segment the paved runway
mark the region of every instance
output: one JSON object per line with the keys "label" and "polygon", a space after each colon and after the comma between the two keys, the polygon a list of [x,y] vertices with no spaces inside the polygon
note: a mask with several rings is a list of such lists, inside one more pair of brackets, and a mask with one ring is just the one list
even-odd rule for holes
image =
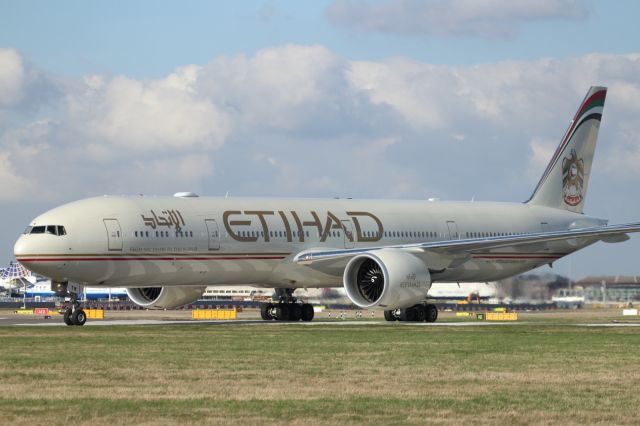
{"label": "paved runway", "polygon": [[[535,323],[528,321],[506,322],[484,321],[441,321],[433,323],[401,322],[390,322],[378,320],[335,320],[329,321],[321,320],[309,322],[292,322],[264,321],[257,319],[225,320],[185,320],[149,319],[107,319],[103,320],[88,320],[85,325],[90,327],[97,326],[129,326],[152,325],[193,325],[204,324],[216,326],[257,325],[282,326],[298,325],[309,326],[369,326],[373,325],[404,326],[447,327],[478,327],[512,325],[530,325]],[[62,316],[55,315],[47,319],[40,316],[26,315],[3,315],[0,319],[0,326],[46,326],[65,327]],[[612,322],[608,323],[589,323],[575,324],[567,323],[566,326],[591,327],[640,327],[640,322]]]}

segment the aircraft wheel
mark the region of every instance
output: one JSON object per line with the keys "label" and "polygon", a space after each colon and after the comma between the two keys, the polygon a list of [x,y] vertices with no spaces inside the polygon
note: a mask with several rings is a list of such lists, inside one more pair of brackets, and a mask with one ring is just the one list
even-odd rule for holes
{"label": "aircraft wheel", "polygon": [[414,321],[421,322],[425,321],[426,317],[427,311],[425,306],[421,304],[417,305],[416,304],[413,308],[415,311],[415,316]]}
{"label": "aircraft wheel", "polygon": [[281,321],[285,321],[289,320],[289,312],[288,305],[283,303],[282,304],[278,304],[278,305],[275,310],[275,312],[276,320]]}
{"label": "aircraft wheel", "polygon": [[293,303],[289,305],[289,319],[292,321],[300,321],[302,317],[302,306],[297,303]]}
{"label": "aircraft wheel", "polygon": [[397,319],[394,314],[394,310],[385,310],[384,313],[384,317],[386,321],[396,321]]}
{"label": "aircraft wheel", "polygon": [[413,321],[415,320],[415,316],[416,316],[415,310],[412,306],[408,308],[404,308],[400,310],[400,321],[408,322]]}
{"label": "aircraft wheel", "polygon": [[301,318],[304,321],[312,321],[314,317],[314,313],[313,306],[310,304],[306,303],[302,305]]}
{"label": "aircraft wheel", "polygon": [[76,309],[73,313],[71,317],[71,319],[74,325],[76,325],[81,326],[85,324],[87,318],[86,315],[85,311],[81,309]]}
{"label": "aircraft wheel", "polygon": [[64,313],[64,316],[63,316],[65,324],[69,326],[74,325],[74,324],[71,317],[72,315],[72,310],[71,308],[67,308]]}
{"label": "aircraft wheel", "polygon": [[434,322],[437,320],[438,314],[438,310],[436,306],[432,304],[427,304],[426,307],[426,316],[425,320],[428,322]]}
{"label": "aircraft wheel", "polygon": [[271,311],[273,307],[274,306],[270,303],[261,303],[260,307],[261,318],[264,320],[272,320],[273,318],[271,315]]}

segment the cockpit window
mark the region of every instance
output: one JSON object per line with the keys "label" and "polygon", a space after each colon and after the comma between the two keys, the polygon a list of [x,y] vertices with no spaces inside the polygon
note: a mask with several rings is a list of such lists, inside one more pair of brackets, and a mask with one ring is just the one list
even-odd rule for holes
{"label": "cockpit window", "polygon": [[64,226],[56,225],[48,225],[46,226],[40,226],[28,227],[24,232],[24,234],[47,234],[59,236],[66,235],[66,231]]}
{"label": "cockpit window", "polygon": [[30,234],[32,230],[33,227],[29,226],[28,226],[23,233],[25,235]]}

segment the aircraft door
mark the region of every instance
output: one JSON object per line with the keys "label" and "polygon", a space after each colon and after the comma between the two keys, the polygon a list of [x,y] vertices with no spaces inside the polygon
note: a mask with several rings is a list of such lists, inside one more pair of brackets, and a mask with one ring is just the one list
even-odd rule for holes
{"label": "aircraft door", "polygon": [[108,250],[113,251],[121,251],[123,247],[123,241],[121,229],[119,223],[117,219],[103,219],[107,233],[108,239]]}
{"label": "aircraft door", "polygon": [[541,228],[542,232],[548,232],[549,230],[548,223],[546,222],[541,222]]}
{"label": "aircraft door", "polygon": [[355,244],[355,240],[353,232],[353,226],[351,221],[349,220],[344,220],[342,221],[342,225],[344,232],[344,247],[348,249],[350,248],[354,248]]}
{"label": "aircraft door", "polygon": [[455,221],[447,221],[446,223],[449,232],[449,236],[451,240],[455,240],[459,239],[459,235],[457,225]]}
{"label": "aircraft door", "polygon": [[218,225],[215,219],[205,219],[206,226],[208,235],[208,250],[220,250],[220,234]]}

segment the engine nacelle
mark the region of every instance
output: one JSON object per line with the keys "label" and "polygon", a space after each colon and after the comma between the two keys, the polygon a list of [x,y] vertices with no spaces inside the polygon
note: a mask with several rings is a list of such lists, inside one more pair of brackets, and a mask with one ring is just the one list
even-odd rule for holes
{"label": "engine nacelle", "polygon": [[379,306],[388,309],[405,308],[416,304],[426,297],[431,285],[431,279],[429,271],[425,263],[412,254],[401,250],[389,248],[373,251],[356,256],[348,263],[344,271],[343,281],[346,292],[351,301],[358,306],[365,309]]}
{"label": "engine nacelle", "polygon": [[172,309],[197,300],[203,295],[206,287],[148,287],[144,288],[127,288],[126,291],[130,299],[138,305],[150,309]]}

